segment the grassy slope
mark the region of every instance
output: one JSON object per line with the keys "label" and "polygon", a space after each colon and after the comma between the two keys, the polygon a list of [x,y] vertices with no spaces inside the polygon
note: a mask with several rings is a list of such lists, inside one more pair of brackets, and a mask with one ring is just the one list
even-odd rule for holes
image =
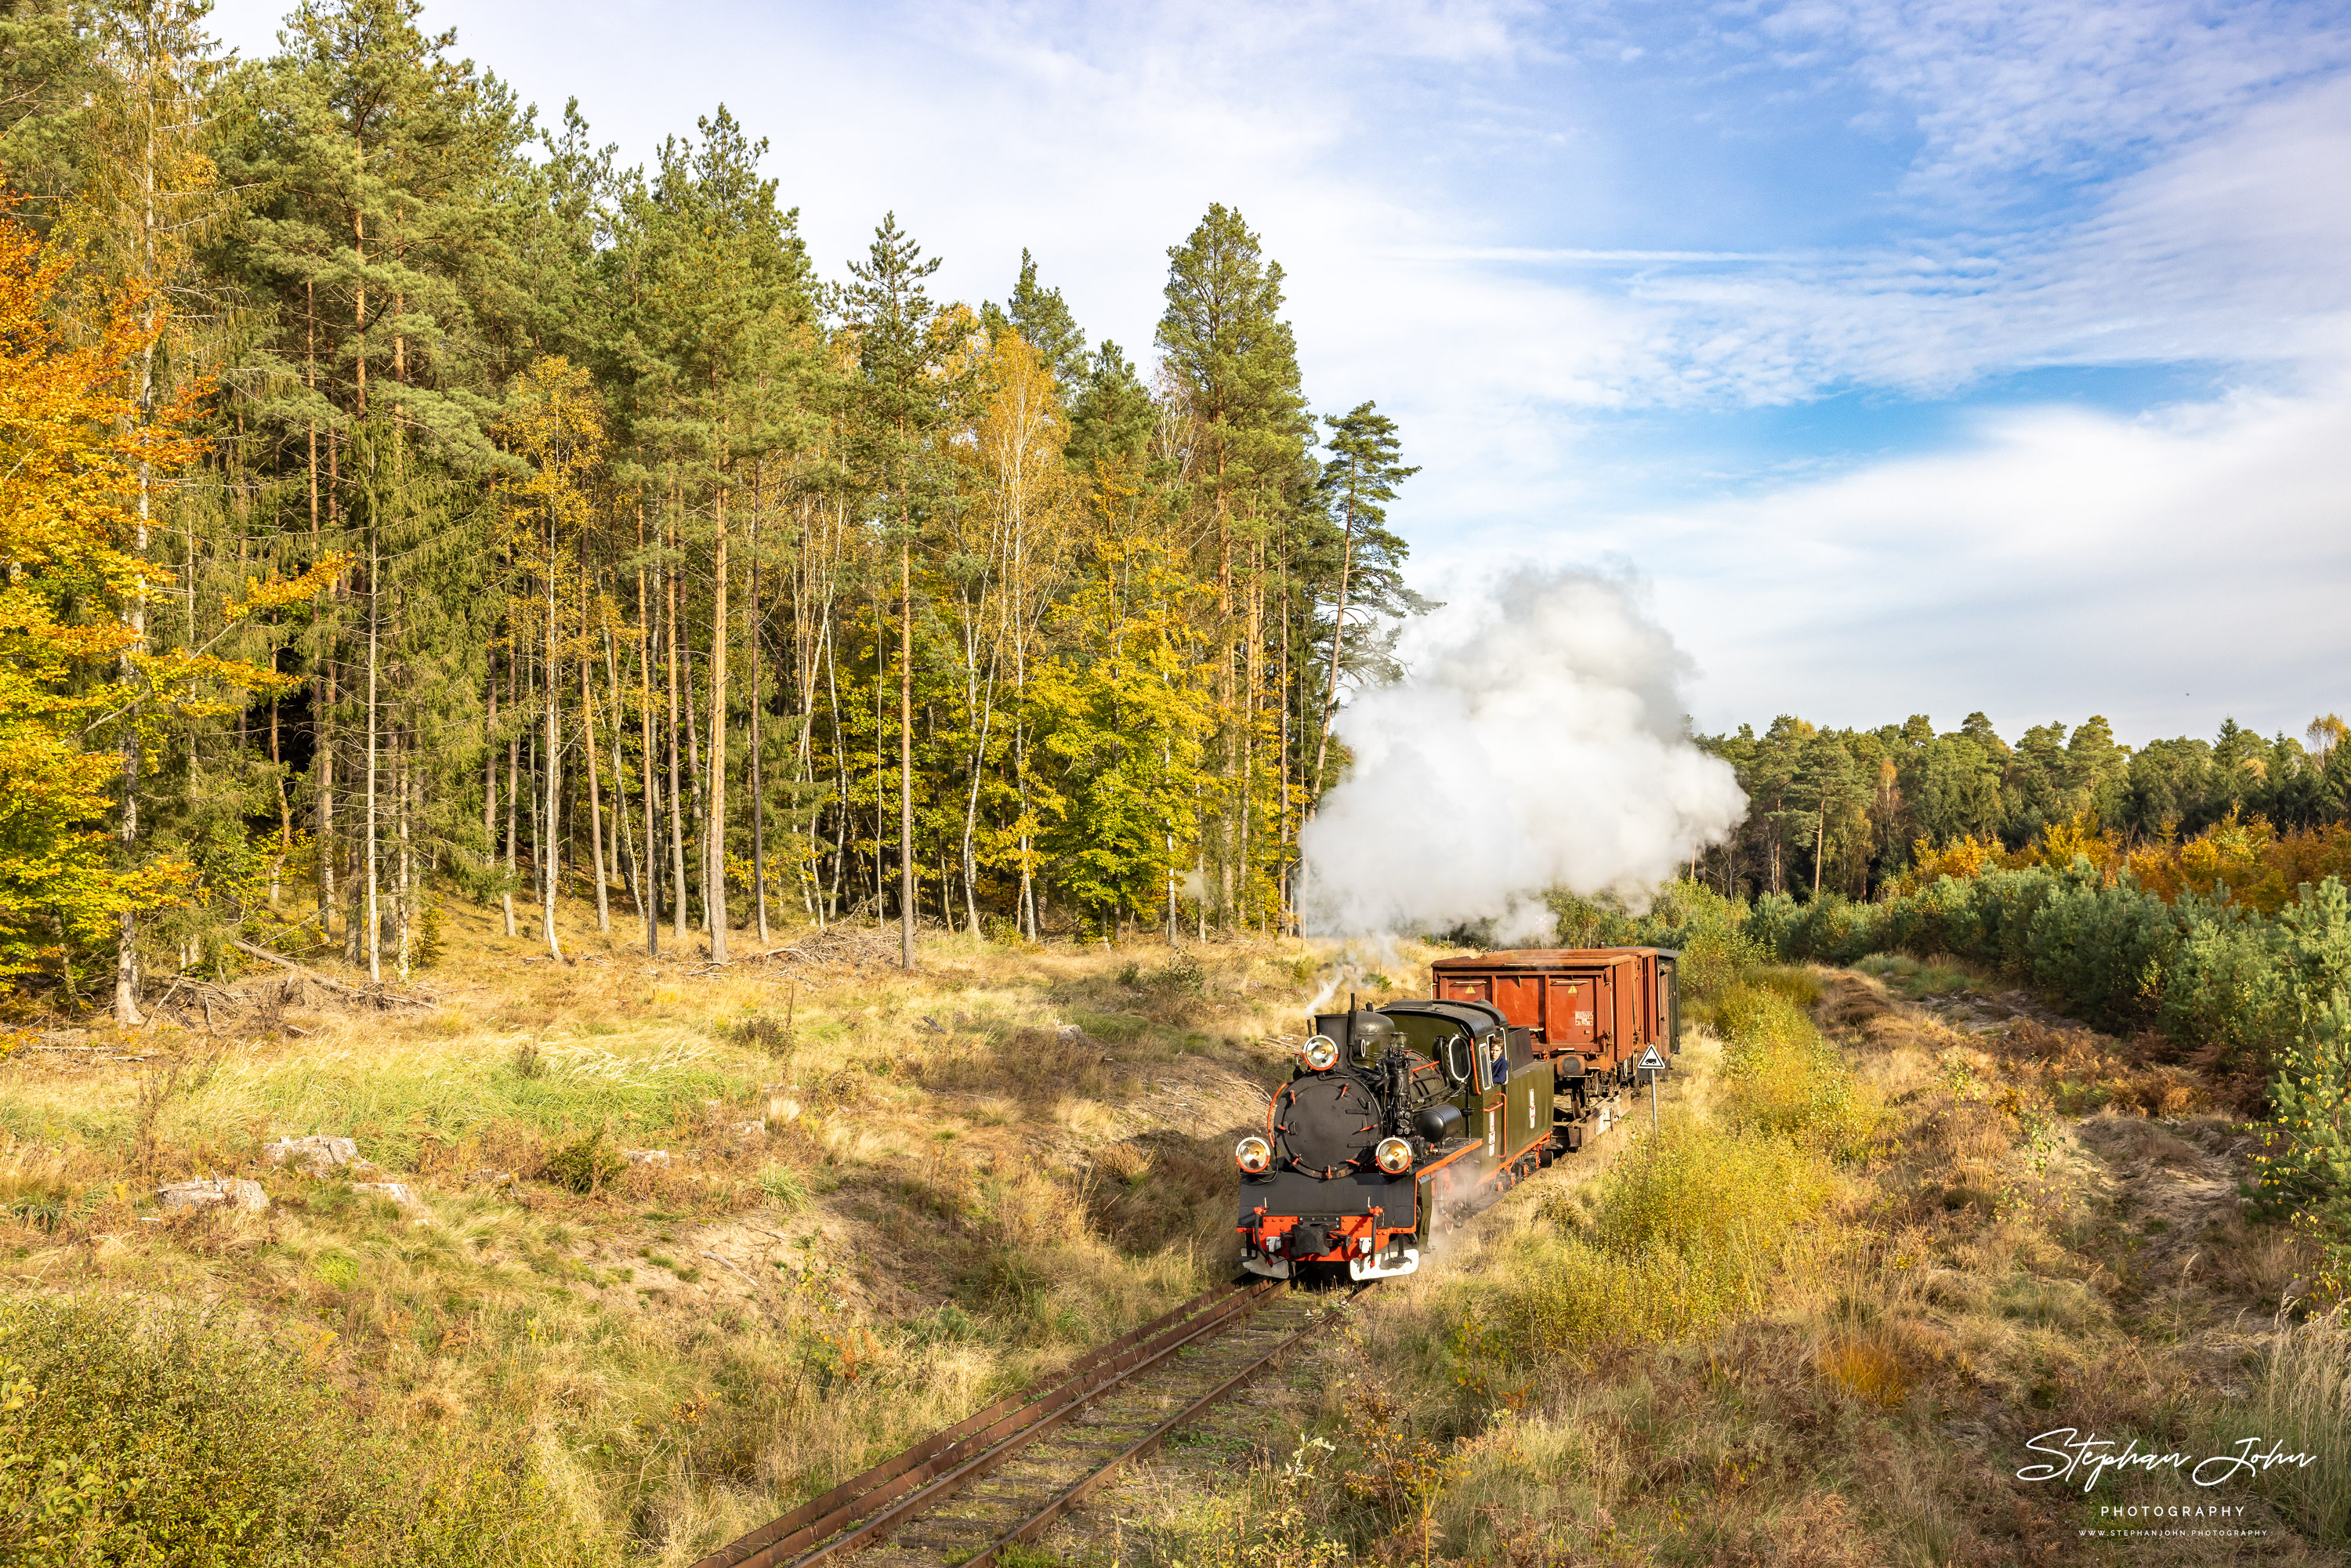
{"label": "grassy slope", "polygon": [[[557,967],[475,912],[459,912],[425,1009],[355,1013],[273,973],[210,998],[216,1032],[160,1026],[136,1037],[50,1032],[0,1065],[0,1234],[12,1291],[221,1304],[244,1337],[281,1350],[294,1376],[323,1378],[371,1420],[424,1437],[523,1433],[553,1500],[597,1556],[678,1563],[1196,1290],[1229,1261],[1229,1143],[1285,1062],[1269,1036],[1295,1029],[1315,963],[1294,945],[1220,946],[1174,962],[1164,948],[1017,950],[934,934],[915,976],[886,967],[887,940],[852,933],[803,944],[827,963],[657,964],[587,929],[565,933],[577,964]],[[262,1162],[266,1141],[310,1132],[356,1136],[362,1155],[420,1195],[418,1208]],[[234,1173],[260,1178],[274,1201],[263,1216],[164,1218],[150,1196],[160,1179]],[[604,1148],[667,1150],[669,1166],[633,1165],[590,1196],[533,1178],[555,1154],[601,1133]]]}
{"label": "grassy slope", "polygon": [[[1011,951],[935,936],[912,977],[878,962],[888,943],[852,933],[818,966],[651,964],[617,943],[569,931],[572,967],[476,926],[431,976],[430,1010],[356,1015],[287,1000],[276,976],[214,999],[217,1035],[162,1029],[0,1063],[0,1201],[15,1300],[209,1303],[246,1384],[327,1390],[305,1429],[366,1430],[383,1472],[466,1496],[465,1456],[501,1455],[503,1540],[561,1525],[579,1550],[549,1560],[681,1562],[1198,1287],[1227,1256],[1232,1133],[1259,1106],[1317,972],[1294,946]],[[2325,1561],[2343,1537],[2341,1345],[2298,1330],[2287,1370],[2263,1361],[2271,1317],[2304,1261],[2288,1237],[2247,1227],[2234,1212],[2242,1148],[2178,1071],[2057,1023],[1959,973],[1889,960],[1872,972],[1769,977],[1780,993],[1812,998],[1834,1050],[1783,1038],[1771,1060],[1858,1090],[1763,1093],[1728,1067],[1706,1037],[1667,1096],[1667,1133],[1646,1149],[1639,1120],[1509,1197],[1447,1256],[1364,1301],[1344,1334],[1141,1475],[1054,1543],[1071,1556],[1173,1563],[1315,1563],[1359,1555],[1510,1562]],[[2177,1483],[2107,1481],[2095,1498],[2011,1479],[2027,1437],[2060,1425],[2168,1448],[2218,1449],[2249,1424],[2334,1445],[2319,1475],[2222,1489],[2267,1531],[2252,1542],[2084,1542],[2099,1501],[2176,1499]],[[266,1139],[347,1132],[424,1199],[405,1212],[347,1182],[258,1163]],[[275,1200],[266,1216],[163,1219],[145,1195],[163,1177],[233,1171],[260,1176]],[[640,1166],[580,1196],[532,1177],[550,1155],[599,1130],[611,1146],[668,1150],[667,1168]],[[349,1561],[455,1562],[477,1531],[387,1544],[382,1519],[333,1525]],[[1779,1028],[1769,994],[1721,1016],[1733,1068]]]}
{"label": "grassy slope", "polygon": [[[2278,1337],[2273,1320],[2308,1260],[2288,1235],[2248,1225],[2236,1211],[2245,1145],[2231,1122],[2201,1106],[2196,1083],[1960,973],[1899,961],[1778,981],[1819,996],[1813,1013],[1857,1082],[1856,1113],[1874,1124],[1866,1155],[1834,1166],[1834,1190],[1813,1221],[1776,1244],[1760,1301],[1695,1322],[1619,1301],[1578,1281],[1576,1256],[1658,1191],[1635,1123],[1613,1166],[1592,1162],[1513,1193],[1450,1258],[1359,1303],[1351,1328],[1227,1435],[1266,1463],[1237,1480],[1196,1466],[1181,1484],[1138,1479],[1071,1551],[1186,1564],[1306,1564],[1346,1555],[1535,1564],[1621,1563],[1961,1563],[2338,1562],[2351,1513],[2351,1412],[2340,1323],[2323,1316]],[[2201,1490],[2168,1476],[2104,1480],[2096,1492],[2017,1480],[2029,1437],[2067,1425],[2200,1458],[2256,1432],[2321,1456],[2314,1469]],[[1690,1230],[1711,1214],[1772,1219],[1772,1207],[1736,1197],[1761,1169],[1734,1130],[1758,1108],[1726,1074],[1722,1045],[1706,1038],[1686,1057],[1684,1142],[1656,1160],[1687,1166]],[[2241,1504],[2252,1538],[2084,1539],[2103,1505]],[[1636,1244],[1620,1251],[1629,1269],[1689,1265]],[[1736,1227],[1716,1253],[1728,1258],[1768,1230]]]}

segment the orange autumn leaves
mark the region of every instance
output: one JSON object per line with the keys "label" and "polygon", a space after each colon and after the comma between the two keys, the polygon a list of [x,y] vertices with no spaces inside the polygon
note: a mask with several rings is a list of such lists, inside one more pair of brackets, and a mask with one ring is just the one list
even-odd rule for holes
{"label": "orange autumn leaves", "polygon": [[1912,868],[1887,886],[1889,896],[1903,896],[1945,876],[1968,881],[1989,871],[2044,865],[2061,869],[2085,858],[2112,881],[2126,873],[2143,889],[2171,904],[2185,895],[2228,902],[2272,915],[2294,899],[2296,887],[2335,875],[2351,880],[2351,823],[2336,823],[2281,833],[2262,816],[2244,819],[2236,811],[2196,835],[2131,844],[2114,830],[2102,829],[2095,814],[2085,810],[2063,822],[2052,823],[2020,851],[2007,851],[1997,839],[1964,836],[1938,847],[1922,839],[1915,844]]}
{"label": "orange autumn leaves", "polygon": [[[267,687],[278,679],[268,671],[193,650],[146,651],[128,608],[169,578],[136,551],[141,486],[151,497],[197,455],[184,425],[199,385],[176,405],[143,413],[133,394],[137,361],[165,328],[164,311],[136,293],[122,294],[74,332],[57,306],[73,287],[76,257],[68,246],[44,243],[0,196],[0,987],[61,950],[68,932],[93,934],[124,910],[167,903],[192,874],[179,861],[116,852],[104,829],[123,765],[119,727],[235,701],[208,689]],[[339,563],[328,563],[296,581],[250,584],[244,614],[309,596]]]}

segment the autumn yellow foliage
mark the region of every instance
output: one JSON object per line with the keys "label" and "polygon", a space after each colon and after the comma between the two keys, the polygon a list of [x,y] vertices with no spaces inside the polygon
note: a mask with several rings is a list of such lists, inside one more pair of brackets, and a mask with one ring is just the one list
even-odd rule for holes
{"label": "autumn yellow foliage", "polygon": [[2008,851],[1996,840],[1964,836],[1939,846],[1922,839],[1913,844],[1913,867],[1886,887],[1889,897],[1908,894],[1941,877],[1968,881],[1990,872],[2046,865],[2061,869],[2085,859],[2112,880],[2126,873],[2141,887],[2169,903],[2188,894],[2232,902],[2271,915],[2294,899],[2298,885],[2317,883],[2329,875],[2351,878],[2351,822],[2280,832],[2262,816],[2244,818],[2235,810],[2198,834],[2133,845],[2087,811],[2047,827],[2022,850]]}
{"label": "autumn yellow foliage", "polygon": [[143,875],[109,864],[102,822],[110,806],[106,787],[120,765],[115,753],[85,746],[84,734],[126,701],[128,679],[117,674],[138,632],[121,618],[87,612],[132,598],[159,576],[122,546],[135,521],[128,510],[142,463],[151,475],[184,465],[193,453],[172,420],[143,421],[126,391],[126,367],[159,329],[131,299],[120,301],[93,339],[71,340],[51,311],[73,259],[59,247],[47,247],[0,203],[0,559],[8,568],[0,588],[0,989],[72,929],[91,931],[120,910],[166,895],[173,868],[151,865]]}
{"label": "autumn yellow foliage", "polygon": [[[131,393],[137,362],[166,329],[167,312],[134,287],[118,294],[86,333],[68,331],[57,302],[69,290],[76,257],[68,245],[46,243],[12,216],[9,200],[0,193],[0,559],[7,571],[0,585],[0,991],[75,936],[93,937],[124,911],[158,905],[174,897],[193,873],[172,857],[112,853],[104,826],[128,755],[118,739],[163,707],[181,716],[233,710],[242,692],[286,684],[269,669],[213,656],[208,647],[149,649],[135,611],[147,589],[173,580],[140,556],[138,501],[194,459],[187,401],[144,409]],[[334,557],[300,580],[248,581],[243,601],[225,607],[226,622],[310,595],[341,566]]]}

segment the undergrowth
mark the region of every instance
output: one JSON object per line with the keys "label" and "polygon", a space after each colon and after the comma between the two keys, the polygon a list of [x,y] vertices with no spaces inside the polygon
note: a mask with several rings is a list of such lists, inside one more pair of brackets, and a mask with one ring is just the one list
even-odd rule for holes
{"label": "undergrowth", "polygon": [[528,1437],[497,1424],[414,1429],[364,1418],[352,1400],[320,1377],[331,1333],[308,1330],[307,1349],[269,1343],[228,1322],[185,1308],[148,1308],[130,1300],[83,1295],[0,1298],[0,1560],[20,1564],[165,1563],[197,1568],[290,1568],[311,1563],[521,1568],[597,1563],[607,1554],[600,1531],[579,1522],[540,1478]]}
{"label": "undergrowth", "polygon": [[[1106,953],[926,934],[920,972],[854,965],[861,937],[833,933],[849,958],[818,969],[652,962],[565,908],[566,967],[498,934],[496,912],[455,912],[436,1010],[347,1013],[323,996],[247,1011],[253,1029],[203,1040],[168,1028],[0,1059],[0,1256],[9,1388],[0,1562],[373,1563],[579,1561],[677,1568],[1196,1291],[1230,1265],[1231,1129],[1260,1113],[1249,1087],[1287,1058],[1265,1044],[1318,985],[1321,961],[1296,944],[1224,944],[1172,954],[1155,943]],[[255,1182],[270,1201],[260,1214],[161,1208],[160,1182],[220,1175]],[[311,1133],[353,1138],[369,1169],[270,1163],[266,1145]],[[146,1307],[176,1299],[218,1303],[204,1320]]]}

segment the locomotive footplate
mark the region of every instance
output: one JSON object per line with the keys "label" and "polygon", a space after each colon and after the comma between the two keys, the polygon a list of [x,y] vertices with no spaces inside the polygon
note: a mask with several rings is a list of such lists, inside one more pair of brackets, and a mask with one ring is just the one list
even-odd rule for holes
{"label": "locomotive footplate", "polygon": [[1290,1170],[1269,1175],[1243,1183],[1238,1225],[1245,1242],[1244,1266],[1251,1272],[1275,1278],[1290,1278],[1300,1262],[1347,1262],[1358,1279],[1384,1272],[1399,1232],[1408,1237],[1416,1223],[1416,1186],[1409,1176],[1394,1177],[1376,1172],[1352,1172],[1330,1181]]}

